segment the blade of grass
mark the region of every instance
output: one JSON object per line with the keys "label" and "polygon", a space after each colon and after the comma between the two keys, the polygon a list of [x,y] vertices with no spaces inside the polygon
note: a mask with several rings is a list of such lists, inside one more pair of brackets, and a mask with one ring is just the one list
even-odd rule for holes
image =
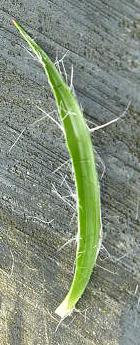
{"label": "blade of grass", "polygon": [[62,77],[46,53],[41,48],[25,31],[17,21],[13,21],[14,24],[33,51],[43,66],[56,101],[61,124],[63,126],[66,145],[71,159],[74,173],[75,182],[77,197],[77,206],[78,226],[77,243],[76,258],[75,273],[68,293],[63,301],[56,310],[56,312],[62,319],[69,315],[70,315],[79,299],[82,295],[89,281],[93,268],[95,265],[101,242],[101,218],[100,195],[100,191],[94,156],[90,134],[88,129],[80,107],[76,98],[71,89],[64,81]]}

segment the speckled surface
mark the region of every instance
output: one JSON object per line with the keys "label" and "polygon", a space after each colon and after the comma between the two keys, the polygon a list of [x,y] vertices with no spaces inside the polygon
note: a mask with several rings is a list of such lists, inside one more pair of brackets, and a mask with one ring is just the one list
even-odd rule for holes
{"label": "speckled surface", "polygon": [[[139,226],[140,184],[140,152],[139,148],[140,128],[140,1],[63,0],[55,1],[0,0],[1,21],[0,26],[0,121],[1,125],[0,138],[0,241],[0,306],[1,310],[0,337],[1,345],[77,345],[140,345],[140,230]],[[54,101],[41,66],[29,54],[25,48],[25,44],[11,23],[11,18],[16,18],[40,44],[54,61],[58,54],[59,59],[69,49],[64,61],[70,82],[71,64],[74,68],[74,87],[87,119],[100,125],[122,114],[130,100],[131,102],[128,113],[124,118],[103,130],[95,131],[94,140],[101,186],[103,229],[104,233],[103,246],[95,269],[85,293],[76,308],[81,312],[75,313],[57,327],[59,320],[54,313],[55,308],[62,300],[68,290],[72,276],[75,251],[74,243],[69,244],[60,251],[57,250],[76,233],[76,220],[73,216],[73,210],[54,194],[54,187],[63,196],[69,195],[70,191],[67,184],[74,190],[71,171],[69,163],[54,173],[55,169],[67,160],[68,156],[61,132],[55,125],[47,119],[35,123],[43,114],[36,108],[37,104],[48,112],[55,108]],[[101,180],[102,170],[101,158],[106,167],[104,176]],[[14,143],[22,131],[24,131],[17,143]]]}

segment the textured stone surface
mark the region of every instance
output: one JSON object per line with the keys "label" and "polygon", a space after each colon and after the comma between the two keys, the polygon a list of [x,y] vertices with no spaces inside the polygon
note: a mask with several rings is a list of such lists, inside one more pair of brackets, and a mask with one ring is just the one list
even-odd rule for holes
{"label": "textured stone surface", "polygon": [[[1,228],[0,259],[0,306],[1,310],[0,337],[1,345],[48,345],[78,344],[91,345],[140,345],[140,271],[139,264],[140,260],[139,199],[140,181],[139,144],[140,122],[140,5],[139,1],[66,0],[53,1],[41,0],[31,1],[1,0],[0,5],[1,22],[0,27],[0,119],[1,126],[0,137],[0,224]],[[57,250],[76,233],[76,220],[73,216],[73,209],[53,193],[55,188],[63,197],[70,193],[68,185],[74,190],[70,166],[66,165],[54,173],[55,169],[67,160],[68,156],[62,135],[57,127],[47,119],[34,124],[43,114],[36,108],[37,104],[48,112],[55,108],[54,101],[41,66],[29,54],[25,48],[25,44],[11,23],[13,17],[17,18],[47,52],[54,62],[57,54],[60,59],[65,52],[69,50],[64,60],[66,70],[70,82],[71,65],[74,65],[74,86],[87,119],[100,125],[120,115],[131,100],[129,112],[124,118],[103,130],[96,131],[94,137],[101,187],[104,239],[98,262],[85,293],[77,306],[78,311],[58,326],[59,320],[54,313],[55,308],[63,298],[68,290],[72,276],[75,251],[75,245],[71,243],[60,251]],[[102,171],[101,158],[106,166],[105,176],[101,179]],[[21,139],[14,143],[22,131]],[[70,197],[69,202],[73,203]]]}

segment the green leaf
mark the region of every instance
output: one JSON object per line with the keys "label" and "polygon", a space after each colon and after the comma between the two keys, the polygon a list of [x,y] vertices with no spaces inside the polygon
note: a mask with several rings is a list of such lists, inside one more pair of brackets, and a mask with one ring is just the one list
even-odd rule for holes
{"label": "green leaf", "polygon": [[80,107],[76,98],[69,87],[65,82],[55,66],[48,56],[43,50],[25,31],[17,21],[13,21],[14,24],[33,51],[44,68],[46,75],[56,101],[60,120],[64,130],[65,141],[72,163],[74,174],[75,184],[77,196],[77,207],[78,227],[75,272],[69,291],[63,301],[56,310],[56,312],[62,319],[71,314],[76,304],[82,295],[87,285],[96,262],[97,256],[100,248],[102,231],[101,220],[100,191],[94,156],[90,134]]}

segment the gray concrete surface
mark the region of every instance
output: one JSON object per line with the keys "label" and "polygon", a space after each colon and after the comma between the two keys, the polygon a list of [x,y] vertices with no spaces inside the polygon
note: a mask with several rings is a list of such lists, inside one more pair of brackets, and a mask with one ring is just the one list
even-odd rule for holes
{"label": "gray concrete surface", "polygon": [[[0,155],[1,159],[0,170],[0,216],[1,239],[0,248],[0,305],[1,309],[0,338],[2,345],[77,345],[140,345],[140,231],[139,227],[140,169],[139,157],[140,109],[140,2],[136,0],[103,0],[63,0],[55,1],[0,0],[1,21],[0,26]],[[70,166],[65,165],[54,174],[54,170],[68,159],[67,153],[62,135],[55,124],[46,119],[31,125],[43,115],[35,106],[39,105],[48,112],[55,108],[54,101],[41,66],[29,54],[25,48],[25,44],[11,23],[11,18],[17,18],[47,52],[54,62],[57,54],[60,59],[68,49],[64,62],[70,80],[71,65],[74,65],[74,86],[87,119],[100,125],[120,115],[131,100],[131,105],[127,114],[123,119],[103,130],[96,131],[93,138],[96,151],[101,187],[103,228],[104,232],[103,246],[95,269],[85,293],[77,306],[77,312],[58,326],[59,320],[54,313],[55,308],[62,300],[68,290],[72,276],[75,251],[75,245],[71,243],[60,251],[57,250],[76,233],[76,220],[73,216],[73,209],[64,203],[53,191],[55,187],[62,196],[69,195],[68,185],[74,189]],[[104,162],[106,169],[103,179],[101,158]],[[23,130],[20,140],[13,146],[18,137]]]}

